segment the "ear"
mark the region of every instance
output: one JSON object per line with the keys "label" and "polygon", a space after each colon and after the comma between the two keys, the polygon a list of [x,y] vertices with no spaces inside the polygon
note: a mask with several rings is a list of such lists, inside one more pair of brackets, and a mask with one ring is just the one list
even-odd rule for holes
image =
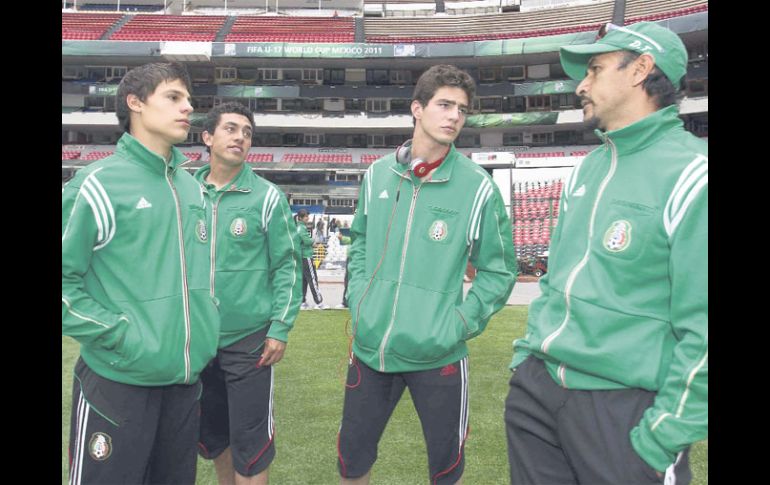
{"label": "ear", "polygon": [[213,146],[213,138],[211,134],[207,131],[203,131],[201,134],[201,138],[205,145],[209,147]]}
{"label": "ear", "polygon": [[651,54],[641,54],[634,62],[633,79],[633,86],[637,86],[644,82],[644,80],[648,77],[655,66],[655,61]]}
{"label": "ear", "polygon": [[417,100],[413,100],[411,104],[411,110],[412,114],[416,119],[420,119],[422,114],[423,107],[421,103]]}
{"label": "ear", "polygon": [[141,112],[141,108],[143,104],[139,97],[134,94],[128,94],[126,99],[127,105],[130,111],[137,113]]}

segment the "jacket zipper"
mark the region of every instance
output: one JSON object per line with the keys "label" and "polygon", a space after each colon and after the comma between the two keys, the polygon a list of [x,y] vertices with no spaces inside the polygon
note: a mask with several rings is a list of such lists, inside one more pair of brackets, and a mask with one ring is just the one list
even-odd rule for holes
{"label": "jacket zipper", "polygon": [[226,192],[237,191],[246,193],[250,190],[238,189],[228,189],[219,194],[212,206],[212,226],[211,230],[212,234],[210,257],[211,261],[210,282],[210,293],[211,297],[215,297],[215,278],[216,256],[216,238],[217,230],[216,232],[218,217],[218,205]]}
{"label": "jacket zipper", "polygon": [[210,296],[214,298],[215,294],[214,288],[215,286],[215,274],[216,252],[216,241],[217,213],[218,205],[222,197],[222,194],[217,198],[212,207],[212,226],[211,230],[212,234],[210,253],[211,264],[210,273]]}
{"label": "jacket zipper", "polygon": [[409,215],[407,221],[406,231],[403,248],[398,281],[393,306],[391,321],[381,343],[379,351],[380,355],[380,372],[385,372],[384,351],[391,332],[394,325],[400,290],[405,263],[406,252],[408,247],[415,205],[422,184],[413,187],[413,196],[411,201]]}
{"label": "jacket zipper", "polygon": [[191,327],[189,309],[189,302],[188,287],[186,269],[186,260],[184,248],[184,235],[183,231],[181,210],[177,191],[168,175],[172,172],[168,168],[166,171],[166,180],[172,192],[176,206],[181,268],[182,272],[182,281],[183,293],[182,293],[185,323],[185,345],[184,352],[185,374],[184,384],[189,384],[190,378],[190,353]]}
{"label": "jacket zipper", "polygon": [[[599,190],[592,209],[587,244],[585,253],[583,257],[570,273],[565,288],[565,297],[566,307],[564,319],[559,328],[542,341],[541,350],[546,355],[551,344],[563,331],[569,320],[571,304],[571,291],[578,274],[587,264],[591,248],[591,243],[593,236],[595,219],[599,202],[609,182],[612,178],[616,169],[617,161],[617,154],[615,146],[608,136],[604,138],[610,149],[611,155],[611,165],[608,173],[600,185]],[[565,375],[566,369],[566,365],[561,363],[557,372],[563,387],[567,388]]]}

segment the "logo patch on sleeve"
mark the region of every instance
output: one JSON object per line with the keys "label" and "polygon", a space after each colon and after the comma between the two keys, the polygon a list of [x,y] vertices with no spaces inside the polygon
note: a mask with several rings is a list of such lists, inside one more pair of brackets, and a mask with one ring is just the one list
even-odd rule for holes
{"label": "logo patch on sleeve", "polygon": [[445,221],[441,220],[434,221],[429,230],[429,236],[432,240],[437,241],[441,241],[445,239],[447,235],[448,231],[447,225]]}
{"label": "logo patch on sleeve", "polygon": [[606,249],[611,252],[620,252],[626,250],[630,244],[632,228],[630,222],[623,220],[619,220],[612,223],[610,227],[604,235],[603,244]]}
{"label": "logo patch on sleeve", "polygon": [[89,442],[89,453],[92,458],[97,461],[104,461],[112,454],[112,448],[111,437],[105,433],[99,432],[95,432],[92,436]]}

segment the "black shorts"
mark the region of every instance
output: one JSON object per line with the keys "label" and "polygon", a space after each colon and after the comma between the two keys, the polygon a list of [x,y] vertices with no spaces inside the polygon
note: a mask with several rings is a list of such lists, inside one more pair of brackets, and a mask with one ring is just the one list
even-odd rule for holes
{"label": "black shorts", "polygon": [[381,373],[370,368],[356,358],[349,368],[344,403],[342,422],[338,437],[338,471],[343,478],[357,478],[366,475],[376,460],[378,444],[386,425],[404,390],[408,387],[421,423],[428,452],[429,478],[431,484],[453,484],[462,477],[464,469],[464,445],[468,430],[468,357],[442,368],[424,371],[397,373]]}
{"label": "black shorts", "polygon": [[97,375],[79,357],[74,370],[69,451],[70,471],[69,484],[106,484],[170,483],[194,485],[195,481],[197,457],[195,444],[198,433],[200,384],[150,387],[122,384]]}
{"label": "black shorts", "polygon": [[273,366],[261,367],[257,365],[261,358],[268,327],[219,350],[216,357],[201,373],[202,386],[199,454],[206,459],[214,459],[230,446],[234,469],[243,476],[253,476],[266,469],[275,457],[273,410]]}

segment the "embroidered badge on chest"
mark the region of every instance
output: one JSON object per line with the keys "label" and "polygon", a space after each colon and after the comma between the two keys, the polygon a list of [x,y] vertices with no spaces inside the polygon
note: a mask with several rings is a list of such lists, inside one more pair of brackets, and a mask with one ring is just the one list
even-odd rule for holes
{"label": "embroidered badge on chest", "polygon": [[207,243],[207,229],[205,221],[200,218],[196,224],[196,235],[200,242]]}
{"label": "embroidered badge on chest", "polygon": [[103,461],[107,459],[111,455],[112,449],[111,437],[105,433],[99,432],[95,432],[92,436],[89,442],[89,454],[94,460]]}
{"label": "embroidered badge on chest", "polygon": [[237,218],[233,220],[230,226],[230,231],[233,236],[238,237],[242,237],[246,235],[247,231],[247,225],[245,219],[241,218]]}
{"label": "embroidered badge on chest", "polygon": [[610,227],[605,233],[603,241],[604,247],[611,252],[622,252],[630,246],[632,227],[629,221],[623,220],[619,220],[612,223]]}
{"label": "embroidered badge on chest", "polygon": [[448,231],[447,224],[442,219],[434,221],[429,230],[429,236],[432,240],[437,241],[441,241],[445,239],[447,235]]}

